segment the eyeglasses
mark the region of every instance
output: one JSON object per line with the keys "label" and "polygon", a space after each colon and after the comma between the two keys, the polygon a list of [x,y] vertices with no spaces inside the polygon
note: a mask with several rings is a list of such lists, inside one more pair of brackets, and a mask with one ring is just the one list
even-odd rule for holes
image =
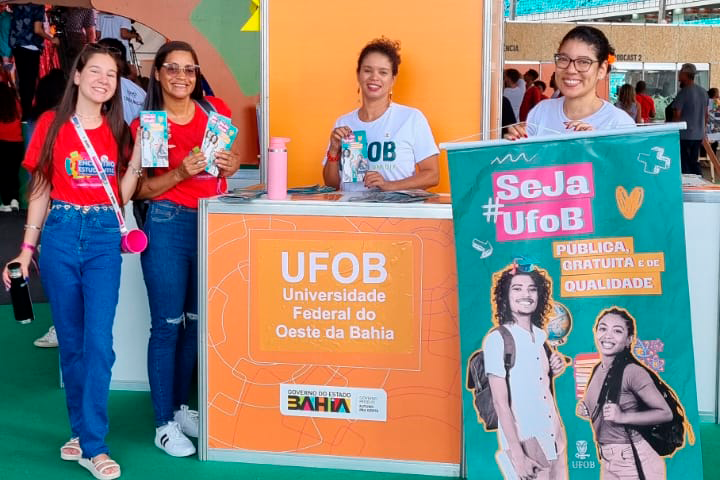
{"label": "eyeglasses", "polygon": [[585,57],[581,57],[574,59],[572,59],[566,55],[562,54],[554,54],[554,62],[557,67],[561,69],[565,69],[569,68],[570,64],[574,64],[575,68],[578,72],[585,72],[589,71],[593,63],[600,63],[600,60],[593,60],[589,58]]}
{"label": "eyeglasses", "polygon": [[200,69],[199,65],[189,65],[181,66],[176,63],[165,63],[161,65],[166,69],[166,70],[169,75],[173,76],[177,76],[181,71],[185,73],[186,76],[190,77],[194,77]]}

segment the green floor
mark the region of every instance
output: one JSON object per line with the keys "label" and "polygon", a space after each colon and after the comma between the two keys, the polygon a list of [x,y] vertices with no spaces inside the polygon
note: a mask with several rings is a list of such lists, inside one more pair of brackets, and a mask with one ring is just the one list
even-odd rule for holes
{"label": "green floor", "polygon": [[[32,344],[32,340],[43,334],[49,325],[49,313],[46,305],[36,305],[37,320],[29,325],[16,325],[10,306],[0,306],[0,356],[3,366],[0,378],[0,439],[0,480],[38,478],[72,480],[93,478],[75,462],[60,461],[58,448],[69,436],[63,393],[58,387],[58,362],[56,349],[37,349]],[[109,409],[111,426],[108,440],[113,456],[121,463],[124,478],[131,479],[176,480],[196,478],[249,480],[253,479],[334,480],[340,477],[344,480],[366,479],[370,480],[410,478],[416,480],[437,478],[360,472],[251,465],[235,463],[199,462],[196,457],[186,458],[171,458],[153,446],[152,412],[148,393],[128,392],[111,392]],[[702,424],[701,429],[705,479],[717,478],[720,470],[720,425]]]}

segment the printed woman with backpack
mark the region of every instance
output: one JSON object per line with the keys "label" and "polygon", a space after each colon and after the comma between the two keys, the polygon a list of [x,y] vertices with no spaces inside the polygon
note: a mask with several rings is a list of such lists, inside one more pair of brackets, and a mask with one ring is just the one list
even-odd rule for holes
{"label": "printed woman with backpack", "polygon": [[[661,455],[668,455],[684,445],[685,431],[689,433],[690,442],[694,441],[691,427],[686,422],[683,409],[674,393],[654,372],[641,364],[633,354],[632,350],[636,337],[636,322],[629,312],[621,308],[613,307],[604,310],[598,315],[594,330],[596,345],[602,359],[593,370],[583,401],[578,403],[577,414],[591,422],[601,462],[601,479],[606,480],[624,479],[662,480],[666,478],[665,463]],[[658,437],[664,445],[654,448],[645,438],[643,432],[649,432],[661,425],[671,425],[677,424],[673,433],[661,432]],[[668,449],[658,453],[655,448]]]}
{"label": "printed woman with backpack", "polygon": [[[552,310],[552,283],[546,272],[529,263],[514,263],[494,275],[492,297],[495,326],[484,340],[484,363],[494,406],[498,419],[498,435],[500,450],[495,457],[506,479],[564,480],[568,478],[566,439],[564,428],[552,391],[553,378],[564,372],[565,362],[561,356],[546,345],[547,333],[543,328]],[[515,348],[514,365],[507,370],[505,360],[507,341],[500,329],[505,329],[510,333]]]}

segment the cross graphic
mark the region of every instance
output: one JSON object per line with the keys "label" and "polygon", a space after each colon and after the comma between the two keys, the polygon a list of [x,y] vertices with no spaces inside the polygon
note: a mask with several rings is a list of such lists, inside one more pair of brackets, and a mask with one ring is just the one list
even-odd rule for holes
{"label": "cross graphic", "polygon": [[644,172],[650,174],[657,175],[661,170],[665,170],[669,168],[671,160],[670,158],[664,155],[664,148],[660,147],[653,147],[650,149],[656,153],[654,157],[650,154],[640,153],[637,158],[638,161],[644,164]]}

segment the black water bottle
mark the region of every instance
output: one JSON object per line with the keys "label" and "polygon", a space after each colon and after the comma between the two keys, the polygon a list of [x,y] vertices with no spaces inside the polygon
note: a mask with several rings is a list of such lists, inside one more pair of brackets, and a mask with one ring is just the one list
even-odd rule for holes
{"label": "black water bottle", "polygon": [[19,323],[24,324],[30,323],[34,318],[31,301],[28,282],[24,279],[21,264],[17,262],[13,262],[8,265],[9,276],[11,281],[11,285],[10,292],[13,308],[15,318]]}

